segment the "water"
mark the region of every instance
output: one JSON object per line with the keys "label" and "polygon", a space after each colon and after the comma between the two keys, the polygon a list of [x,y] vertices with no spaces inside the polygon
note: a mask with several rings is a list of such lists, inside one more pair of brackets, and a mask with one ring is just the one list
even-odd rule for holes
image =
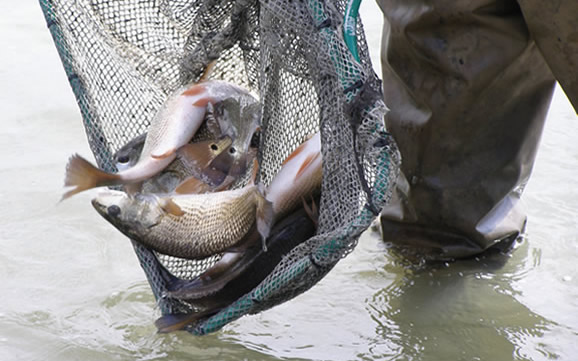
{"label": "water", "polygon": [[[0,13],[0,106],[2,111],[0,179],[0,360],[280,360],[575,360],[578,356],[578,223],[578,191],[575,180],[578,151],[574,138],[578,132],[578,118],[558,88],[548,120],[534,172],[523,198],[529,212],[528,237],[512,255],[460,262],[421,269],[394,257],[371,231],[364,234],[357,249],[307,294],[259,315],[244,317],[214,334],[198,338],[185,333],[158,335],[153,324],[159,312],[129,242],[95,213],[88,202],[96,192],[88,192],[58,204],[66,159],[74,151],[90,157],[77,108],[37,2],[14,2]],[[363,16],[377,66],[381,18],[373,3],[365,2]]]}

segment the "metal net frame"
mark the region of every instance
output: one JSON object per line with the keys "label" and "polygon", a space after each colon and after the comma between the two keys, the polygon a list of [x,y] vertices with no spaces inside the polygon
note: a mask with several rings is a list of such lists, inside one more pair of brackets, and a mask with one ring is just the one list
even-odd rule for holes
{"label": "metal net frame", "polygon": [[[394,141],[386,131],[383,120],[387,110],[382,98],[381,83],[372,68],[361,22],[354,22],[343,31],[344,14],[350,9],[345,1],[303,0],[156,0],[39,0],[80,109],[90,147],[100,168],[116,172],[112,155],[128,141],[145,132],[152,118],[170,93],[181,85],[196,81],[209,62],[217,61],[210,78],[229,81],[243,86],[257,94],[262,105],[262,132],[258,157],[260,162],[259,181],[267,185],[278,171],[283,161],[307,136],[320,130],[322,142],[323,177],[317,234],[290,251],[258,286],[218,313],[189,326],[187,330],[194,334],[204,334],[215,331],[242,315],[256,313],[292,298],[310,288],[328,273],[338,261],[353,250],[361,233],[366,230],[389,199],[399,170],[400,157]],[[156,254],[133,240],[134,249],[162,313],[171,314],[197,312],[196,303],[164,297],[167,286],[164,268],[178,278],[192,279],[216,262],[218,256],[197,262]]]}

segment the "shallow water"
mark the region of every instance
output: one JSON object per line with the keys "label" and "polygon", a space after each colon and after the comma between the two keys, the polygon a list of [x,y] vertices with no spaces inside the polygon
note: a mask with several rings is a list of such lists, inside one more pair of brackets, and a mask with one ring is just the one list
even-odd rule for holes
{"label": "shallow water", "polygon": [[[37,2],[15,2],[1,12],[0,101],[3,117],[0,139],[2,159],[0,163],[0,288],[0,360],[268,360],[283,359],[300,360],[575,360],[578,353],[578,226],[578,190],[576,184],[578,118],[558,88],[547,122],[535,169],[523,199],[529,216],[526,240],[509,256],[458,262],[424,269],[401,261],[390,253],[374,232],[364,233],[356,250],[309,292],[289,302],[255,316],[247,316],[225,327],[222,331],[200,338],[184,333],[157,335],[153,322],[159,314],[147,283],[128,240],[101,219],[88,203],[95,192],[88,192],[58,204],[66,159],[73,151],[90,156],[77,108]],[[366,2],[363,17],[373,50],[379,48],[380,19],[374,5]]]}

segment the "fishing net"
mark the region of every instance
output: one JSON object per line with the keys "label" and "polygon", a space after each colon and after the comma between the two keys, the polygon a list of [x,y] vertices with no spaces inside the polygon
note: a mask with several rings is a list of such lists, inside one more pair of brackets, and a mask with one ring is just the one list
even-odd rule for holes
{"label": "fishing net", "polygon": [[[310,288],[328,273],[336,263],[354,248],[361,233],[370,225],[389,198],[399,167],[399,156],[394,142],[385,129],[383,119],[387,110],[382,100],[381,83],[372,70],[361,22],[353,23],[344,32],[349,35],[349,48],[344,39],[343,25],[346,1],[302,0],[170,0],[145,1],[141,0],[39,0],[79,106],[90,146],[99,166],[106,171],[115,171],[112,155],[128,141],[145,132],[151,120],[169,94],[179,86],[197,80],[208,63],[217,60],[210,77],[242,85],[257,94],[262,105],[262,130],[258,156],[260,163],[259,181],[267,185],[279,169],[283,160],[309,135],[320,130],[322,139],[323,177],[317,234],[290,251],[260,284],[219,312],[188,327],[188,331],[198,335],[212,332],[244,314],[256,313],[292,298]],[[178,278],[191,279],[213,264],[219,256],[200,261],[185,260],[157,254],[134,242],[134,247],[163,315],[196,312],[195,303],[163,297],[167,284],[162,274],[163,266]]]}

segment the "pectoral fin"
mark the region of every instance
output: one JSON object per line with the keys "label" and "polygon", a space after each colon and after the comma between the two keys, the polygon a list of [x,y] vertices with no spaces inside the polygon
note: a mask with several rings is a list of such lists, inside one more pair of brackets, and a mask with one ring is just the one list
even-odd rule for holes
{"label": "pectoral fin", "polygon": [[305,211],[309,218],[311,219],[315,226],[315,228],[318,228],[318,221],[319,215],[318,208],[312,196],[311,199],[311,206],[309,206],[309,204],[303,197],[302,200],[302,204]]}
{"label": "pectoral fin", "polygon": [[178,217],[183,216],[185,213],[178,204],[177,204],[170,198],[163,198],[159,200],[159,204],[162,209],[168,213]]}
{"label": "pectoral fin", "polygon": [[176,150],[173,148],[172,148],[162,153],[155,152],[151,153],[151,157],[155,159],[164,159],[169,157],[175,154]]}
{"label": "pectoral fin", "polygon": [[259,189],[257,192],[258,201],[257,199],[257,207],[256,216],[257,228],[260,234],[262,239],[262,243],[263,251],[267,251],[266,242],[274,222],[274,218],[273,203],[267,200],[263,194],[262,189]]}

